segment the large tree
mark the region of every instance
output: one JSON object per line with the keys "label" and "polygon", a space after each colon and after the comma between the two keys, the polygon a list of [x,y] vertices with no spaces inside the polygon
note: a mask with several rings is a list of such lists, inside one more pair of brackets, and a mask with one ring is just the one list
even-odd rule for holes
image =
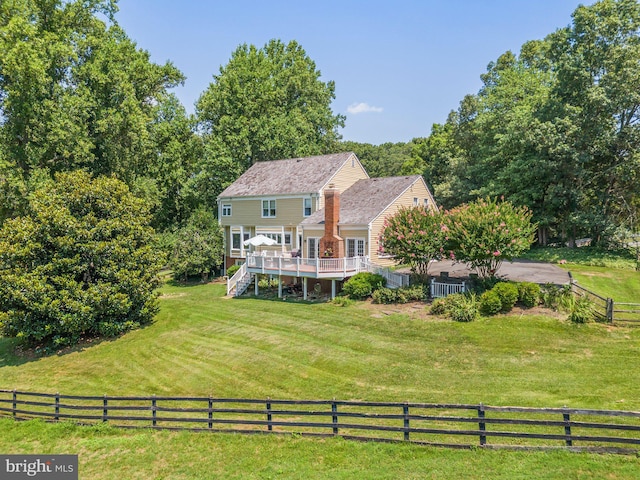
{"label": "large tree", "polygon": [[335,86],[333,81],[324,82],[320,79],[321,73],[300,45],[295,40],[286,44],[279,40],[271,40],[262,48],[244,44],[234,51],[228,64],[222,67],[210,85],[197,102],[197,114],[207,141],[219,142],[224,149],[223,159],[228,156],[240,164],[242,171],[258,161],[271,160],[332,152],[339,139],[338,128],[344,126],[344,116],[334,115],[330,105],[335,96]]}
{"label": "large tree", "polygon": [[527,42],[517,56],[507,51],[482,75],[483,85],[478,94],[465,97],[444,127],[434,128],[434,135],[445,142],[436,149],[421,149],[426,166],[440,161],[444,177],[435,179],[435,196],[448,206],[486,196],[503,196],[513,203],[530,207],[539,226],[539,238],[544,244],[552,234],[570,242],[581,235],[604,241],[617,228],[638,226],[640,189],[638,174],[640,170],[640,40],[640,4],[634,0],[602,0],[591,6],[581,6],[573,13],[573,23],[540,41]]}
{"label": "large tree", "polygon": [[147,183],[152,173],[151,165],[158,161],[157,149],[150,129],[155,118],[155,106],[167,97],[167,89],[183,81],[183,75],[170,63],[159,65],[151,62],[147,52],[138,48],[115,21],[117,0],[6,0],[0,3],[0,193],[10,210],[20,209],[20,200],[33,186],[33,179],[42,173],[43,179],[57,172],[83,168],[96,174],[114,174],[132,186]]}
{"label": "large tree", "polygon": [[26,215],[6,220],[0,230],[0,334],[17,338],[28,345],[54,348],[75,343],[83,336],[111,336],[151,322],[157,309],[155,289],[159,284],[157,275],[161,264],[158,254],[151,246],[153,231],[148,225],[151,216],[144,202],[133,195],[124,183],[114,178],[100,177],[94,179],[85,171],[58,174],[31,196]]}

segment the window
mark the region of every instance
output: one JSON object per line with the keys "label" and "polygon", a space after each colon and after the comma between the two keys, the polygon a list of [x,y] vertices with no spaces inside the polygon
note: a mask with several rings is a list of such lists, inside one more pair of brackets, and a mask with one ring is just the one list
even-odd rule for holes
{"label": "window", "polygon": [[285,233],[284,236],[284,241],[285,245],[291,245],[291,234],[289,233]]}
{"label": "window", "polygon": [[419,204],[419,199],[416,197],[414,197],[413,200],[413,204],[414,206],[418,206]]}
{"label": "window", "polygon": [[429,200],[428,198],[424,198],[424,206],[427,207],[429,206]]}
{"label": "window", "polygon": [[241,248],[241,236],[240,232],[232,232],[232,249],[236,250],[240,250]]}
{"label": "window", "polygon": [[265,218],[269,218],[276,217],[276,201],[277,200],[274,199],[270,200],[263,200],[262,203],[262,217]]}
{"label": "window", "polygon": [[312,212],[312,199],[310,198],[304,198],[303,201],[303,215],[306,217],[310,216]]}
{"label": "window", "polygon": [[223,204],[222,207],[222,216],[225,217],[230,217],[232,214],[232,208],[231,204]]}
{"label": "window", "polygon": [[365,256],[365,240],[361,239],[347,238],[346,241],[346,256],[350,258],[358,256]]}
{"label": "window", "polygon": [[243,241],[245,241],[249,240],[250,236],[250,233],[245,231],[243,234]]}

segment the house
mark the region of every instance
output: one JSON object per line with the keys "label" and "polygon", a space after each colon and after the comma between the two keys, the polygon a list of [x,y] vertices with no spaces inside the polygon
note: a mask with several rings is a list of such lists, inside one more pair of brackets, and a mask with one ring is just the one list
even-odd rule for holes
{"label": "house", "polygon": [[[437,208],[428,187],[420,175],[383,178],[370,178],[355,154],[347,152],[334,154],[256,163],[218,196],[218,203],[220,224],[223,228],[225,241],[225,269],[236,263],[243,266],[228,283],[228,290],[238,292],[246,288],[255,274],[259,273],[279,276],[281,289],[283,283],[302,285],[303,295],[307,295],[307,279],[314,279],[314,288],[328,288],[327,282],[331,281],[331,294],[335,295],[336,283],[360,271],[393,264],[393,260],[382,253],[378,240],[385,218],[393,214],[402,206],[426,205],[430,208]],[[274,245],[254,248],[247,245],[247,240],[260,234],[272,240]]]}

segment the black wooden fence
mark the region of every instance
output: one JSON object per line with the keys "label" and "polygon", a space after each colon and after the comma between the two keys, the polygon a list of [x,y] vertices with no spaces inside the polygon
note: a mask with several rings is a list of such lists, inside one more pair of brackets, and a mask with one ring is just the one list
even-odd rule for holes
{"label": "black wooden fence", "polygon": [[194,397],[82,396],[26,392],[13,390],[0,390],[0,415],[21,420],[40,418],[50,421],[71,421],[83,424],[106,422],[117,427],[251,433],[282,433],[318,436],[339,436],[349,439],[389,442],[406,442],[460,448],[474,447],[539,449],[552,448],[637,454],[640,443],[640,412],[559,408],[502,407],[483,405],[373,402],[326,400],[291,400]]}

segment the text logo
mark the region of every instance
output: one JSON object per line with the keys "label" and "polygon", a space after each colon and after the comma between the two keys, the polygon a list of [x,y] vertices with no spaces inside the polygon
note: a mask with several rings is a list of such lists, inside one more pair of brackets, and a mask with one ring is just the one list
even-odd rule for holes
{"label": "text logo", "polygon": [[60,480],[78,480],[78,455],[0,455],[0,479],[4,480],[33,479]]}

